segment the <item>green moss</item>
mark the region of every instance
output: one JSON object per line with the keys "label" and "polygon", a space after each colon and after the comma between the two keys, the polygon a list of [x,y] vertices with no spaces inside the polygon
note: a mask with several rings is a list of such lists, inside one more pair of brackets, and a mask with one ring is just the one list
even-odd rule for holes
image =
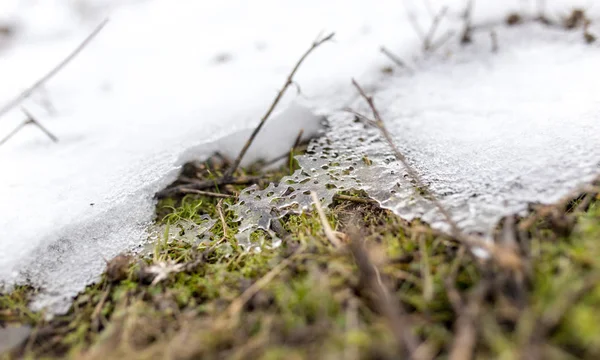
{"label": "green moss", "polygon": [[[398,358],[398,344],[387,317],[369,297],[354,259],[347,249],[334,249],[325,236],[317,214],[287,215],[281,221],[288,234],[280,247],[271,247],[268,233],[259,231],[252,235],[258,248],[248,253],[236,246],[235,237],[238,225],[227,207],[234,199],[224,199],[221,207],[225,224],[220,219],[217,198],[189,195],[182,198],[162,199],[157,206],[157,225],[164,227],[164,235],[150,254],[136,257],[125,263],[121,278],[114,280],[105,275],[101,282],[89,287],[76,298],[69,313],[49,321],[28,309],[27,304],[35,290],[23,286],[0,296],[0,324],[29,324],[37,329],[28,346],[18,349],[10,356],[108,358],[260,358],[264,359],[345,358]],[[531,225],[520,230],[528,235],[520,247],[528,268],[519,276],[487,264],[463,251],[453,239],[435,232],[419,221],[406,222],[371,203],[357,202],[352,197],[362,199],[362,193],[346,193],[351,198],[337,199],[329,210],[328,219],[334,229],[343,233],[353,226],[359,227],[371,259],[380,271],[383,283],[409,316],[412,334],[436,356],[446,357],[456,340],[458,319],[464,313],[450,302],[447,280],[460,294],[465,307],[475,287],[486,281],[492,290],[479,301],[479,312],[472,322],[477,335],[472,352],[476,358],[517,358],[536,350],[544,358],[597,358],[600,354],[600,285],[600,208],[595,199],[587,211],[575,210],[580,198],[561,212],[558,220],[538,212],[531,215]],[[200,241],[190,241],[189,232],[206,223],[205,214],[217,220],[211,236]],[[153,286],[148,267],[161,263],[182,265]],[[291,170],[287,164],[265,176],[270,179],[277,179]],[[266,275],[274,276],[258,289],[253,289]],[[242,306],[231,315],[231,305],[242,300]],[[566,234],[561,221],[575,224]],[[253,296],[244,298],[250,288]],[[521,226],[530,219],[520,219]]]}

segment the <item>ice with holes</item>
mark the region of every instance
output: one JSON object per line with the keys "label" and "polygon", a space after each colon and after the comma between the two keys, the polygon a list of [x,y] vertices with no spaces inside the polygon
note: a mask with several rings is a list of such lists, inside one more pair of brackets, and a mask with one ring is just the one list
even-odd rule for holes
{"label": "ice with holes", "polygon": [[[424,60],[413,75],[403,74],[393,77],[371,90],[378,108],[396,144],[433,193],[450,213],[461,229],[489,236],[501,216],[524,211],[530,203],[550,203],[587,183],[600,174],[600,75],[596,68],[600,60],[600,48],[577,41],[581,35],[529,24],[525,28],[499,30],[502,48],[493,54],[482,36],[476,36],[474,44],[465,49],[457,43],[445,47],[447,58],[434,57]],[[348,111],[329,113],[329,130],[325,136],[313,142],[305,155],[296,157],[302,169],[261,191],[254,187],[245,190],[234,208],[240,216],[245,235],[257,228],[268,229],[272,219],[311,208],[310,191],[315,191],[326,206],[339,190],[362,189],[384,207],[407,219],[420,218],[441,230],[449,230],[448,225],[435,206],[424,197],[376,129],[370,128]],[[349,107],[367,116],[373,117],[363,98],[357,98],[349,103]]]}

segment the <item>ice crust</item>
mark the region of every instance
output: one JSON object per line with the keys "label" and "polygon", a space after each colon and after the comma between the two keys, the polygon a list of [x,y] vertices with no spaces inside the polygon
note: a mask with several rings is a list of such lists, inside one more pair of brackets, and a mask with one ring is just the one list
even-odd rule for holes
{"label": "ice crust", "polygon": [[[463,230],[489,236],[501,216],[524,211],[530,203],[553,203],[600,174],[600,97],[600,73],[596,68],[600,60],[600,49],[576,43],[576,35],[534,25],[515,29],[502,29],[497,33],[503,43],[500,53],[492,54],[481,36],[475,38],[476,44],[464,50],[457,44],[450,44],[445,50],[453,55],[446,59],[432,58],[423,61],[414,75],[400,75],[382,83],[372,91],[378,108],[398,147]],[[309,191],[315,191],[326,206],[338,191],[353,189],[363,190],[382,205],[408,220],[418,217],[441,230],[449,230],[447,224],[434,206],[420,195],[409,177],[377,130],[357,122],[355,116],[347,112],[335,112],[329,115],[329,130],[325,136],[312,143],[306,155],[296,157],[302,169],[263,190],[249,188],[240,196],[241,203],[234,207],[242,219],[242,229],[268,228],[272,218],[309,209],[312,203]],[[372,117],[363,99],[356,99],[350,107]]]}

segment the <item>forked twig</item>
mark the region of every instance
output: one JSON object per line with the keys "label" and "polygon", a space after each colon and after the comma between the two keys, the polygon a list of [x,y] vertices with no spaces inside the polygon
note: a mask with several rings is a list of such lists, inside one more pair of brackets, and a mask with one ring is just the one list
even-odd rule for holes
{"label": "forked twig", "polygon": [[105,26],[108,22],[108,19],[106,19],[96,27],[90,35],[89,34],[80,45],[48,73],[20,94],[5,104],[0,109],[0,118],[22,101],[28,97],[37,89],[55,75],[78,55],[96,36]]}
{"label": "forked twig", "polygon": [[262,128],[289,87],[294,83],[293,78],[303,62],[315,49],[324,43],[329,41],[333,38],[335,33],[332,33],[323,38],[315,40],[310,48],[302,55],[288,76],[282,88],[278,93],[271,105],[260,121],[258,125],[254,130],[249,138],[244,145],[237,157],[222,177],[226,178],[231,178],[238,167],[247,151]]}
{"label": "forked twig", "polygon": [[0,141],[0,147],[4,144],[9,140],[21,130],[28,125],[33,125],[37,127],[49,137],[55,143],[59,141],[58,138],[45,127],[30,113],[26,109],[22,108],[22,112],[26,115],[27,119],[25,120]]}
{"label": "forked twig", "polygon": [[417,172],[408,162],[406,158],[398,148],[386,127],[375,105],[372,97],[368,96],[359,84],[352,78],[352,83],[358,91],[362,98],[364,98],[373,113],[374,121],[369,118],[354,111],[351,112],[358,115],[380,131],[386,141],[393,151],[396,157],[403,165],[411,179],[415,182],[417,187],[422,190],[427,197],[443,216],[450,227],[452,236],[471,249],[479,247],[487,251],[494,260],[501,266],[512,269],[522,269],[522,262],[519,256],[511,249],[500,247],[491,242],[472,236],[465,235],[460,229],[447,210],[433,194]]}
{"label": "forked twig", "polygon": [[436,15],[433,20],[430,27],[428,32],[425,37],[423,41],[423,51],[428,51],[432,49],[434,36],[441,21],[448,11],[448,7],[444,6],[440,10]]}
{"label": "forked twig", "polygon": [[377,309],[388,321],[400,353],[406,351],[411,359],[415,358],[414,354],[419,345],[419,341],[413,333],[411,321],[406,314],[401,303],[394,298],[384,282],[376,265],[372,262],[356,227],[352,226],[348,232],[350,239],[350,243],[349,247],[359,271],[359,287],[364,291],[363,296],[367,296],[369,300],[373,302]]}
{"label": "forked twig", "polygon": [[403,68],[407,69],[411,74],[414,73],[412,69],[401,59],[395,54],[383,46],[379,50],[385,55],[393,62],[400,67]]}

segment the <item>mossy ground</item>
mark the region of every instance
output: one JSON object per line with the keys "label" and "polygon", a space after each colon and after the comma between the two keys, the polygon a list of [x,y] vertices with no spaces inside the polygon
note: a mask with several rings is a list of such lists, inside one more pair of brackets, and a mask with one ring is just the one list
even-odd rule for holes
{"label": "mossy ground", "polygon": [[[600,201],[595,191],[555,206],[534,208],[527,218],[508,217],[498,226],[498,240],[517,248],[526,266],[520,271],[503,270],[473,255],[452,239],[417,221],[407,222],[369,202],[338,199],[329,210],[328,219],[334,230],[360,238],[362,245],[334,248],[325,236],[317,213],[285,216],[276,231],[283,239],[282,246],[272,247],[267,233],[255,233],[254,240],[259,251],[246,252],[236,245],[234,215],[226,209],[233,200],[193,195],[162,200],[157,207],[157,223],[165,227],[165,235],[148,255],[122,256],[110,262],[101,282],[89,287],[76,298],[68,314],[46,321],[43,315],[31,312],[26,305],[34,290],[23,286],[0,296],[0,327],[28,324],[32,330],[27,339],[3,358],[67,357],[109,359],[199,358],[328,359],[464,358],[541,359],[598,358],[600,353]],[[192,224],[204,224],[203,213],[218,220],[207,238],[194,240]],[[291,163],[264,176],[273,181],[290,171]],[[205,176],[220,176],[211,166],[206,167]],[[257,166],[242,175],[258,174]],[[360,199],[362,194],[345,194]],[[235,193],[240,186],[226,190]],[[162,271],[163,281],[155,277]]]}

